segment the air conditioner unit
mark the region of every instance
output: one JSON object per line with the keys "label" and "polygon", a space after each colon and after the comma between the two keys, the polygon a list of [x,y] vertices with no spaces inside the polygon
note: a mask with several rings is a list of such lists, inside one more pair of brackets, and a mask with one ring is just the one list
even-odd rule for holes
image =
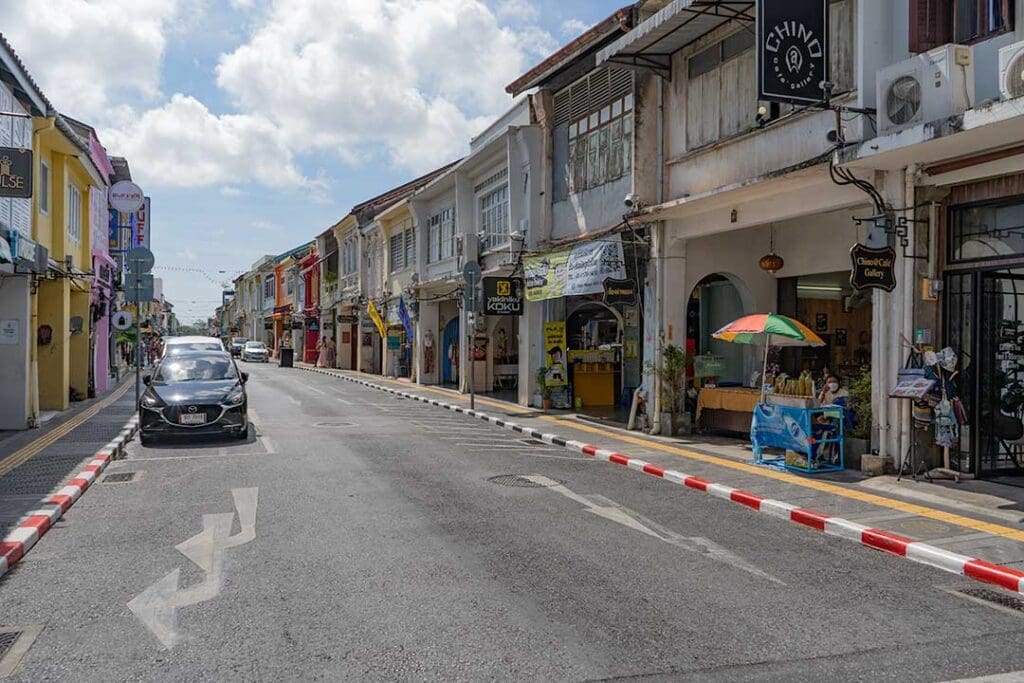
{"label": "air conditioner unit", "polygon": [[1004,99],[1010,99],[1024,97],[1024,41],[1005,46],[999,50],[999,79],[1001,94]]}
{"label": "air conditioner unit", "polygon": [[879,70],[877,84],[878,134],[888,134],[910,127],[962,113],[974,103],[973,51],[967,46],[948,44]]}

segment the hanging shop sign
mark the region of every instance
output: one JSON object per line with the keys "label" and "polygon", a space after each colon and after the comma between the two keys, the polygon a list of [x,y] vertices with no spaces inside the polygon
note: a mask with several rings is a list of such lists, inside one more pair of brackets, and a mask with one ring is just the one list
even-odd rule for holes
{"label": "hanging shop sign", "polygon": [[822,83],[829,80],[829,0],[759,0],[757,22],[758,100],[803,104],[827,101],[828,95],[822,88]]}
{"label": "hanging shop sign", "polygon": [[484,277],[483,282],[484,314],[490,316],[521,316],[523,311],[523,278],[499,277]]}
{"label": "hanging shop sign", "polygon": [[340,324],[356,324],[358,321],[358,316],[352,315],[337,315],[337,322]]}
{"label": "hanging shop sign", "polygon": [[637,299],[636,293],[637,287],[635,279],[623,279],[607,278],[604,282],[603,302],[607,305],[623,305],[632,306],[636,305]]}
{"label": "hanging shop sign", "polygon": [[545,377],[546,387],[560,387],[568,385],[568,378],[565,364],[566,350],[566,325],[564,321],[557,321],[544,323],[544,333],[547,373]]}
{"label": "hanging shop sign", "polygon": [[894,269],[896,254],[895,250],[890,247],[875,249],[859,243],[853,246],[850,251],[852,267],[850,278],[850,283],[853,288],[859,291],[872,288],[881,289],[890,292],[896,288],[896,279]]}
{"label": "hanging shop sign", "polygon": [[115,183],[110,189],[108,195],[110,206],[123,213],[132,213],[138,210],[143,206],[144,200],[144,194],[140,187],[131,181],[122,180]]}
{"label": "hanging shop sign", "polygon": [[527,301],[539,301],[566,296],[600,293],[604,291],[604,281],[609,278],[622,280],[626,278],[625,260],[621,238],[618,235],[577,245],[570,249],[524,258],[524,267]]}
{"label": "hanging shop sign", "polygon": [[33,154],[31,150],[11,147],[0,147],[0,197],[11,198],[31,198],[33,190]]}

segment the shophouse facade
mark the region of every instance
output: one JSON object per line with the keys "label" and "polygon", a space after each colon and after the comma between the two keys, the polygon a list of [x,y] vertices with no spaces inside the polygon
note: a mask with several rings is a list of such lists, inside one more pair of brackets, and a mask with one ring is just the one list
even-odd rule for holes
{"label": "shophouse facade", "polygon": [[[24,197],[2,197],[0,201],[0,430],[17,430],[34,426],[38,423],[39,411],[36,379],[34,291],[37,279],[45,274],[48,267],[48,254],[33,239],[33,199]],[[7,42],[0,37],[0,111],[18,115],[0,116],[0,146],[29,150],[33,155],[33,165],[27,170],[33,177],[33,195],[39,194],[38,161],[32,117],[44,117],[53,109]]]}
{"label": "shophouse facade", "polygon": [[[539,208],[528,242],[531,255],[523,259],[526,295],[524,318],[520,323],[526,334],[520,350],[521,383],[520,402],[535,399],[535,370],[547,367],[546,385],[554,388],[554,405],[604,416],[627,413],[633,394],[643,381],[643,286],[646,276],[647,248],[643,220],[631,225],[624,218],[624,200],[655,179],[655,173],[645,180],[640,162],[644,140],[653,140],[653,119],[642,119],[636,112],[642,91],[654,77],[596,61],[599,51],[628,32],[640,19],[640,8],[631,4],[603,20],[509,85],[507,89],[514,97],[536,87],[531,110],[541,130],[538,158],[550,158],[550,173],[541,169],[543,206]],[[606,278],[620,283],[619,292],[630,287],[635,295],[607,303],[604,293]]]}

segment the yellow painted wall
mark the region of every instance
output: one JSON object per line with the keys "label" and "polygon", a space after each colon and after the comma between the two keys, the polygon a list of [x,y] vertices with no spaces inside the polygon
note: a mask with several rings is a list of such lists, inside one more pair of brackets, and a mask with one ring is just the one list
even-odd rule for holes
{"label": "yellow painted wall", "polygon": [[[69,387],[74,387],[83,397],[87,395],[89,369],[92,359],[88,349],[91,323],[89,281],[62,278],[40,282],[33,304],[38,313],[32,341],[37,365],[40,410],[65,410],[69,403]],[[38,192],[33,201],[33,239],[47,247],[50,258],[61,264],[69,254],[76,269],[86,272],[91,271],[91,237],[89,229],[89,186],[94,182],[78,157],[80,151],[47,120],[36,118],[34,144],[38,160],[45,161],[50,169],[49,196],[49,210],[44,213],[40,209]],[[69,185],[73,185],[81,195],[80,219],[81,231],[77,243],[67,235]],[[51,344],[38,346],[38,329],[47,324],[52,328]],[[70,320],[72,316],[82,316],[82,333],[70,334]],[[39,179],[40,167],[36,161],[36,188],[40,187]]]}
{"label": "yellow painted wall", "polygon": [[89,369],[92,361],[89,351],[89,345],[91,321],[90,310],[90,293],[88,289],[83,292],[72,289],[70,295],[70,317],[81,316],[83,324],[81,332],[69,334],[69,381],[70,387],[76,390],[84,400],[88,395],[89,381]]}
{"label": "yellow painted wall", "polygon": [[38,346],[39,393],[41,410],[65,410],[68,406],[68,390],[70,379],[69,327],[70,293],[69,281],[65,279],[42,281],[38,289],[39,305],[38,326],[49,325],[52,329],[52,338],[49,345]]}

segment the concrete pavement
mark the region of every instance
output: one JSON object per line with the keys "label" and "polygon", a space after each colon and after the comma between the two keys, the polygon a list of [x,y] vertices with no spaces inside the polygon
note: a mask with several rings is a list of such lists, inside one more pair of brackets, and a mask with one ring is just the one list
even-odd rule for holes
{"label": "concrete pavement", "polygon": [[25,653],[15,680],[541,679],[580,680],[634,677],[713,680],[946,680],[1024,669],[1021,614],[960,592],[978,587],[975,583],[756,516],[738,506],[514,435],[500,428],[317,374],[249,364],[254,431],[248,443],[171,444],[144,449],[133,443],[106,475],[134,473],[131,482],[98,484],[0,586],[0,626],[44,627]]}

